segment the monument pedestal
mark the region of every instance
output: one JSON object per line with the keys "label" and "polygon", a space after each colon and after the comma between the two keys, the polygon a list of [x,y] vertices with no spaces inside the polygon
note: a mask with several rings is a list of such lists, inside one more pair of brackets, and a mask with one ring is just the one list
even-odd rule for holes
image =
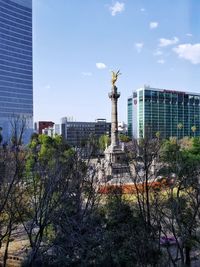
{"label": "monument pedestal", "polygon": [[108,182],[119,183],[126,180],[129,175],[129,167],[127,163],[126,156],[125,151],[124,153],[124,148],[122,145],[118,145],[114,146],[110,145],[105,151],[104,153],[105,155],[105,165],[104,163],[105,169],[105,181]]}
{"label": "monument pedestal", "polygon": [[121,162],[125,161],[125,154],[124,149],[121,145],[117,145],[113,146],[112,143],[104,152],[105,156],[105,160],[108,162],[113,163],[123,163]]}

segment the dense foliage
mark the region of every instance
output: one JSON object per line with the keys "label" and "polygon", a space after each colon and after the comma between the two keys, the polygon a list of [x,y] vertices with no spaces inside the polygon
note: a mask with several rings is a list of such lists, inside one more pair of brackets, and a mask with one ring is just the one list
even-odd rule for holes
{"label": "dense foliage", "polygon": [[[99,192],[99,172],[101,168],[99,160],[91,159],[89,154],[85,157],[80,149],[74,149],[69,147],[59,135],[53,138],[47,136],[34,134],[28,147],[22,147],[15,142],[14,146],[0,147],[1,158],[0,163],[0,174],[1,182],[0,193],[1,197],[0,214],[0,239],[2,246],[3,263],[5,267],[9,252],[9,244],[16,229],[22,227],[29,244],[24,254],[25,256],[24,266],[56,266],[60,267],[73,266],[191,266],[191,262],[199,250],[200,236],[200,222],[199,218],[200,196],[199,178],[200,166],[200,137],[181,140],[172,139],[164,141],[159,138],[152,140],[144,139],[128,143],[126,149],[130,167],[130,174],[135,190],[127,195],[123,194],[120,186],[113,187],[101,196]],[[97,141],[83,145],[88,148],[92,155],[94,155],[94,149],[98,150]],[[102,136],[99,142],[100,149],[104,149],[109,141],[107,136]],[[162,187],[155,188],[152,183],[159,178],[166,181]],[[173,241],[172,245],[169,240]]]}

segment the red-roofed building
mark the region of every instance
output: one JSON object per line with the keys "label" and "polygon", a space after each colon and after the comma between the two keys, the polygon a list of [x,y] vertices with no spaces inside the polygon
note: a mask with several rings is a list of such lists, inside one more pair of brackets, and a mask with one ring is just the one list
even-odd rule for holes
{"label": "red-roofed building", "polygon": [[36,123],[35,124],[35,130],[39,133],[37,134],[42,134],[42,130],[50,127],[53,127],[55,123],[51,121],[40,121]]}

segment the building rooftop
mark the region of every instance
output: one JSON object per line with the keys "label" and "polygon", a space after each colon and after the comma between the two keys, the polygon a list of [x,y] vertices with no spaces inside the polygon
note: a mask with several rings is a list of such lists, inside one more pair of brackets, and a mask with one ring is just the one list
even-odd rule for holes
{"label": "building rooftop", "polygon": [[194,92],[184,91],[171,89],[159,88],[155,88],[148,86],[145,85],[145,86],[138,89],[135,91],[146,90],[152,90],[166,93],[170,93],[181,94],[193,95],[200,96],[200,93]]}

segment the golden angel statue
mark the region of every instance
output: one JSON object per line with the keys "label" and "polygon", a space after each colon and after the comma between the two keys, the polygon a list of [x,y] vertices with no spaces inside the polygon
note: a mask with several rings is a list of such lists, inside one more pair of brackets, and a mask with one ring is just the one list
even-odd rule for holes
{"label": "golden angel statue", "polygon": [[121,75],[120,70],[119,70],[115,73],[116,72],[112,71],[112,80],[111,81],[113,86],[115,86],[115,84],[117,80],[119,75]]}

